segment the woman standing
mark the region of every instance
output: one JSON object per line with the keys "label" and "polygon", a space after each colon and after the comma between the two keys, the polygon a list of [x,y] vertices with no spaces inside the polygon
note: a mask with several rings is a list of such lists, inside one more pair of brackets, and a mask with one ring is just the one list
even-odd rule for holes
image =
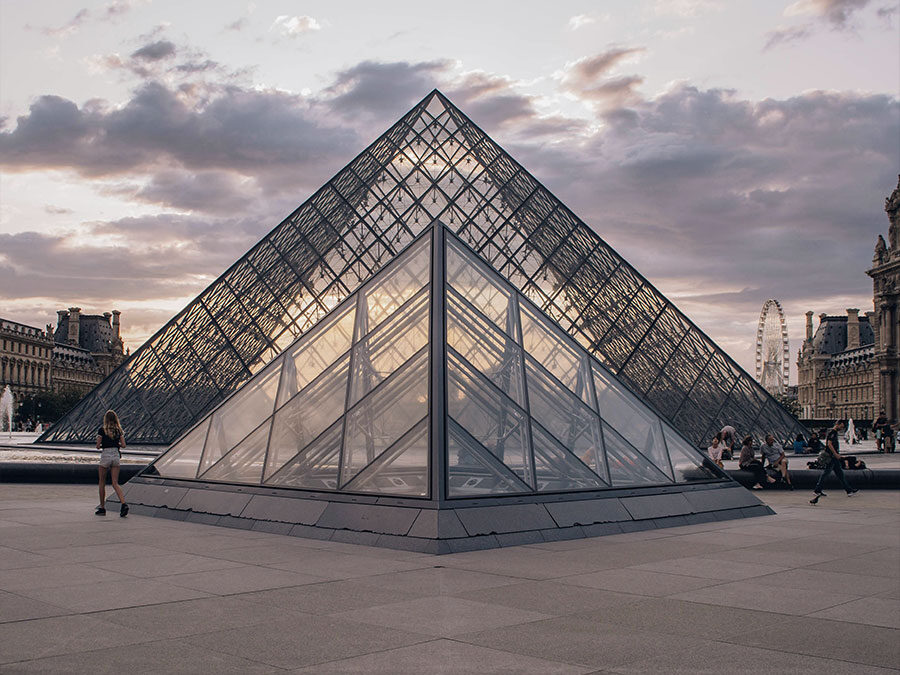
{"label": "woman standing", "polygon": [[98,468],[99,478],[99,494],[100,502],[95,511],[96,515],[106,515],[105,500],[107,471],[109,471],[113,488],[120,501],[120,516],[125,517],[128,513],[129,509],[118,481],[120,468],[121,448],[125,447],[124,433],[116,413],[112,410],[108,410],[104,416],[102,425],[97,431],[96,448],[101,449],[100,460]]}

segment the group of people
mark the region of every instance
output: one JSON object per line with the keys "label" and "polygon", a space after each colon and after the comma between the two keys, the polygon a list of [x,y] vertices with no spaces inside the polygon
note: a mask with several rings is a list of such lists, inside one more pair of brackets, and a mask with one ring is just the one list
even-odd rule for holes
{"label": "group of people", "polygon": [[[742,441],[738,458],[739,469],[752,473],[754,482],[751,489],[760,490],[781,480],[790,491],[794,489],[788,467],[789,463],[783,447],[776,445],[774,435],[766,434],[765,441],[760,447],[760,458],[756,457],[752,436],[748,435]],[[838,420],[827,433],[824,445],[816,433],[812,434],[808,444],[800,434],[793,444],[794,452],[800,454],[808,451],[818,453],[817,463],[823,471],[815,487],[811,504],[817,504],[820,498],[826,496],[822,489],[829,474],[834,473],[849,497],[859,491],[851,486],[844,475],[845,463],[852,458],[843,457],[840,453],[840,436],[845,427],[843,420]],[[713,439],[708,449],[709,458],[722,468],[722,458],[729,458],[732,454],[735,432],[734,427],[726,426]],[[858,468],[861,463],[853,458],[847,468]]]}
{"label": "group of people", "polygon": [[872,428],[875,434],[877,451],[881,453],[891,453],[895,452],[896,434],[899,424],[892,424],[887,418],[884,410],[881,409],[879,417],[873,423]]}

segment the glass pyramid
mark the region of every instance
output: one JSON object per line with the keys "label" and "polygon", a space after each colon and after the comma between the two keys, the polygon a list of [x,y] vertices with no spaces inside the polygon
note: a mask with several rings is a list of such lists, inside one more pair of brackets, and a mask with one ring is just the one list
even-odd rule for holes
{"label": "glass pyramid", "polygon": [[442,223],[435,223],[378,273],[213,410],[153,463],[144,475],[208,482],[437,499],[582,491],[729,480],[669,424],[624,388],[613,374],[493,270]]}
{"label": "glass pyramid", "polygon": [[[319,324],[434,221],[439,220],[556,326],[554,330],[577,342],[696,446],[727,423],[759,437],[770,431],[780,438],[794,437],[803,428],[745,372],[631,266],[438,91],[434,90],[259,242],[38,440],[46,442],[91,443],[99,419],[107,408],[117,409],[131,443],[168,444],[180,436],[301,337],[322,330]],[[531,378],[545,378],[568,389],[587,406],[589,373],[572,371],[563,352],[544,364],[546,350],[553,349],[527,313],[520,318],[523,346],[534,355],[523,367]],[[466,288],[461,280],[460,300],[482,307],[484,319],[508,336],[502,291]],[[353,373],[355,398],[380,382],[382,365],[373,364],[371,373]],[[521,386],[511,371],[501,377],[500,389],[518,406]],[[461,386],[479,386],[473,381],[462,367],[458,376]],[[330,376],[339,380],[343,371],[336,365]],[[529,370],[534,361],[544,366],[544,371]],[[376,313],[391,311],[392,305],[371,310]],[[381,354],[387,365],[397,356]],[[233,432],[221,428],[222,439]]]}

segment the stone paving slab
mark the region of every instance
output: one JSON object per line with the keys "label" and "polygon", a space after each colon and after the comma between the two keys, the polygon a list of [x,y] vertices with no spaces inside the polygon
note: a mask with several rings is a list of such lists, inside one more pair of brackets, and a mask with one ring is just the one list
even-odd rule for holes
{"label": "stone paving slab", "polygon": [[585,539],[436,556],[137,516],[94,518],[95,493],[83,486],[4,485],[0,508],[0,673],[192,672],[529,673],[896,673],[900,662],[900,492],[862,492],[856,499],[832,498],[812,508],[805,492],[767,492],[762,495],[778,515],[741,521],[713,522]]}

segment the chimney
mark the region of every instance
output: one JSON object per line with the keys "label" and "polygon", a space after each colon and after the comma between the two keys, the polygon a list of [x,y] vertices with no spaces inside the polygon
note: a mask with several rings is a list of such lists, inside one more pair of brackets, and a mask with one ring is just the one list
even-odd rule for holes
{"label": "chimney", "polygon": [[859,310],[856,308],[847,308],[847,349],[856,349],[860,347]]}
{"label": "chimney", "polygon": [[120,315],[122,313],[118,310],[112,310],[112,326],[114,330],[114,334],[116,339],[120,339]]}
{"label": "chimney", "polygon": [[68,311],[69,312],[68,331],[67,341],[75,345],[79,345],[79,324],[81,307],[70,307]]}
{"label": "chimney", "polygon": [[813,336],[813,326],[812,322],[813,312],[808,310],[805,315],[806,317],[806,340],[812,340]]}

